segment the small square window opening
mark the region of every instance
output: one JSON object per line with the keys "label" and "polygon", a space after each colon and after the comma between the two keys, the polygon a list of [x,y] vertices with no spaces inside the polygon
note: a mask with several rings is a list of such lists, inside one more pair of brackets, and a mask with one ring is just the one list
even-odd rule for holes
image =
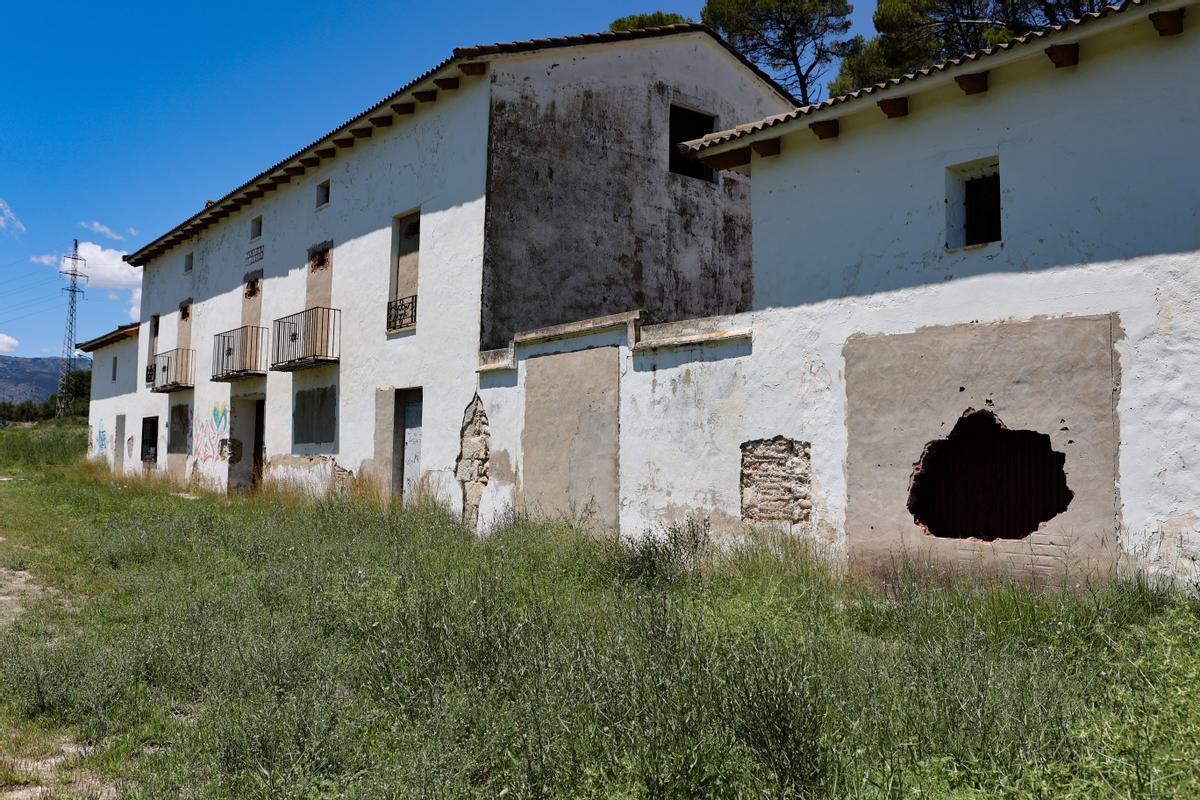
{"label": "small square window opening", "polygon": [[251,241],[261,237],[263,228],[263,221],[262,216],[256,216],[251,221]]}
{"label": "small square window opening", "polygon": [[190,319],[190,303],[185,302],[180,304],[179,308],[180,318],[182,320],[186,320]]}
{"label": "small square window opening", "polygon": [[678,148],[679,143],[703,137],[716,129],[716,117],[708,114],[672,104],[670,108],[669,125],[669,170],[673,173],[712,182],[716,180],[716,172],[700,161],[683,154]]}
{"label": "small square window opening", "polygon": [[316,207],[319,208],[329,203],[330,199],[330,181],[327,180],[317,185],[316,202]]}
{"label": "small square window opening", "polygon": [[949,168],[947,172],[946,191],[946,246],[950,249],[1002,241],[1002,222],[1001,189],[998,158],[992,157]]}
{"label": "small square window opening", "polygon": [[309,255],[310,271],[315,272],[329,268],[332,261],[332,242],[325,242],[310,248]]}
{"label": "small square window opening", "polygon": [[191,273],[193,269],[194,261],[194,253],[189,253],[185,255],[184,262],[184,273]]}

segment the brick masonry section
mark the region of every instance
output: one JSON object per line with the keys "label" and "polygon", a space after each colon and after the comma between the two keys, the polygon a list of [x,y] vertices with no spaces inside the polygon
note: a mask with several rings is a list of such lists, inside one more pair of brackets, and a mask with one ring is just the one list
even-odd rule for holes
{"label": "brick masonry section", "polygon": [[791,524],[806,522],[811,518],[812,503],[809,493],[811,478],[811,449],[808,443],[779,436],[773,438],[745,442],[741,446],[741,514],[745,522],[779,522]]}

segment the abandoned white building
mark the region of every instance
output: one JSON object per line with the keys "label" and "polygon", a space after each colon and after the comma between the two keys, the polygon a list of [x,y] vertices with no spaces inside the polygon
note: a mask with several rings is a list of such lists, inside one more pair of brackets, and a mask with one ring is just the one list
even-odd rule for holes
{"label": "abandoned white building", "polygon": [[[1200,474],[1191,468],[1200,434],[1200,164],[1200,32],[1184,24],[1193,2],[1136,2],[814,106],[797,108],[700,27],[621,36],[468,50],[128,258],[145,267],[139,369],[150,370],[137,392],[94,404],[92,426],[115,430],[114,412],[124,409],[127,470],[144,456],[178,474],[235,486],[251,482],[250,442],[262,441],[267,478],[325,481],[353,473],[399,488],[417,474],[482,530],[515,507],[578,517],[628,536],[697,515],[726,532],[764,523],[813,538],[868,569],[911,547],[947,563],[1010,566],[1037,572],[1106,568],[1129,555],[1151,569],[1194,575],[1200,551]],[[669,127],[698,129],[685,147],[699,163],[675,162]],[[415,332],[403,297],[422,299]]]}
{"label": "abandoned white building", "polygon": [[[472,460],[460,458],[463,415],[477,393],[479,351],[509,342],[516,332],[635,308],[665,320],[749,310],[752,295],[748,185],[741,176],[721,177],[672,145],[747,119],[791,109],[789,95],[702,25],[677,26],[465,48],[364,112],[255,177],[125,259],[143,268],[142,311],[136,346],[118,332],[86,343],[102,365],[109,357],[138,369],[138,385],[97,383],[92,410],[93,454],[104,453],[120,470],[158,468],[177,478],[222,488],[248,486],[263,478],[322,487],[331,480],[370,477],[397,492],[423,476],[435,492],[458,505]],[[506,476],[497,458],[478,467]]]}

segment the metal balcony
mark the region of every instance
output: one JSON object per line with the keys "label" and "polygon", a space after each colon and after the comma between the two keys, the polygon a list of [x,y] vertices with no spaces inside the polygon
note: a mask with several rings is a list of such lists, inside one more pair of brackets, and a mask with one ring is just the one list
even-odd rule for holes
{"label": "metal balcony", "polygon": [[194,350],[188,349],[177,349],[155,354],[153,383],[151,388],[151,392],[170,392],[193,388],[194,382]]}
{"label": "metal balcony", "polygon": [[406,329],[415,326],[416,322],[417,302],[417,295],[410,296],[389,301],[387,309],[387,331],[392,332]]}
{"label": "metal balcony", "polygon": [[212,380],[216,382],[228,382],[265,376],[267,371],[268,343],[268,329],[262,327],[245,326],[218,334],[214,338],[212,369]]}
{"label": "metal balcony", "polygon": [[289,371],[337,363],[340,356],[340,309],[315,307],[274,321],[273,326],[272,356],[270,369],[274,371]]}

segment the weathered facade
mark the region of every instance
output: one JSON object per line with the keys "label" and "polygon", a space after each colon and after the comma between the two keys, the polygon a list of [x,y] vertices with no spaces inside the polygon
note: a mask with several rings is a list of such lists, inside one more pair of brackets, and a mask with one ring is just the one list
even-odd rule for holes
{"label": "weathered facade", "polygon": [[[236,489],[273,481],[319,490],[353,481],[371,481],[398,495],[419,484],[472,519],[487,485],[510,474],[488,454],[487,408],[470,405],[478,390],[481,343],[512,331],[624,309],[634,294],[617,293],[634,268],[666,317],[702,316],[729,297],[746,308],[750,299],[749,199],[742,176],[687,177],[671,172],[673,144],[687,138],[670,121],[680,103],[716,127],[792,107],[786,94],[702,25],[464,48],[399,91],[210,205],[191,219],[126,258],[144,270],[136,387],[93,407],[93,425],[111,426],[115,413],[125,416],[139,457],[125,460],[120,469],[157,469],[185,482]],[[655,236],[669,229],[682,258],[676,265],[665,259]],[[734,246],[717,246],[712,225],[740,232]]]}
{"label": "weathered facade", "polygon": [[[867,570],[888,566],[904,551],[941,564],[1055,576],[1106,573],[1124,563],[1185,578],[1200,576],[1200,476],[1189,466],[1199,435],[1200,169],[1193,155],[1200,122],[1200,24],[1184,24],[1195,3],[1131,2],[1079,22],[816,106],[783,111],[780,94],[703,29],[528,49],[482,48],[462,52],[452,84],[436,70],[384,104],[414,116],[376,124],[372,111],[294,158],[317,160],[292,176],[286,161],[232,196],[234,207],[191,239],[186,227],[134,257],[147,266],[140,357],[219,339],[231,319],[264,327],[285,368],[227,384],[212,381],[201,349],[195,386],[161,395],[142,388],[121,400],[129,419],[156,419],[162,443],[158,467],[223,486],[255,481],[245,448],[262,430],[262,476],[317,487],[370,477],[398,492],[417,479],[484,532],[516,507],[635,537],[662,524],[702,516],[721,534],[763,525],[790,531]],[[673,119],[700,126],[758,119],[690,142],[691,167],[671,155]],[[324,303],[341,314],[336,358],[324,322],[279,324],[283,317]],[[190,451],[171,461],[171,405],[193,409]],[[326,180],[334,198],[314,212],[312,192]],[[187,250],[197,254],[191,278],[180,270]],[[196,298],[189,320],[179,313],[180,298]]]}

